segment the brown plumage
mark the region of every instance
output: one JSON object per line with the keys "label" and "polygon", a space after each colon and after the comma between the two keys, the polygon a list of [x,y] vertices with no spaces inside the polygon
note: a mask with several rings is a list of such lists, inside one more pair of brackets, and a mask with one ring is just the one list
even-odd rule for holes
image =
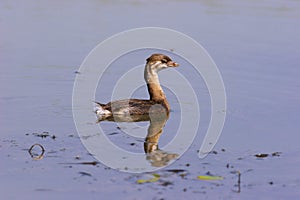
{"label": "brown plumage", "polygon": [[165,112],[169,113],[170,107],[165,95],[160,85],[157,73],[161,70],[170,67],[176,67],[179,65],[177,63],[172,61],[168,56],[161,54],[153,54],[145,61],[147,61],[144,72],[144,77],[147,84],[148,91],[150,96],[149,100],[136,99],[132,99],[120,100],[111,102],[104,104],[96,102],[97,106],[95,111],[100,121],[105,120],[112,120],[117,117],[119,122],[120,120],[128,118],[137,119],[133,121],[142,121],[139,119],[144,119],[152,113],[158,113]]}

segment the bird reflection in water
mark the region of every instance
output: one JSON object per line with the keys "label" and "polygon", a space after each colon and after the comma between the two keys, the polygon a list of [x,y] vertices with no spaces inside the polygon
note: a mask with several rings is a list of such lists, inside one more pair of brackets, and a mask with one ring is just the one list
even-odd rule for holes
{"label": "bird reflection in water", "polygon": [[165,94],[160,84],[158,76],[158,72],[164,69],[177,67],[180,66],[169,57],[163,54],[156,54],[158,53],[152,55],[146,59],[146,64],[144,70],[144,77],[147,87],[150,99],[128,99],[113,101],[106,104],[96,102],[95,112],[100,122],[106,120],[106,121],[127,122],[150,121],[147,135],[144,142],[144,151],[145,151],[147,160],[149,160],[152,166],[160,167],[167,165],[170,160],[175,159],[179,155],[166,152],[158,148],[158,142],[164,127],[169,117],[170,107]]}
{"label": "bird reflection in water", "polygon": [[159,149],[158,143],[161,135],[163,133],[163,129],[166,123],[169,118],[169,112],[164,107],[159,104],[156,104],[151,107],[149,111],[149,115],[118,115],[98,118],[98,124],[102,121],[126,122],[139,122],[148,121],[150,122],[148,128],[146,137],[144,141],[144,151],[146,155],[146,159],[150,162],[152,166],[157,167],[162,167],[168,165],[169,162],[177,158],[178,154],[166,152],[166,151]]}

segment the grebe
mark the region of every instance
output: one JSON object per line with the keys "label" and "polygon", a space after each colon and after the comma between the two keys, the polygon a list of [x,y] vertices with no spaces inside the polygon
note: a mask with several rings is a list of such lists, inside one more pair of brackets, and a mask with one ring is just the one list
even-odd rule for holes
{"label": "grebe", "polygon": [[[150,96],[150,100],[136,99],[129,99],[113,101],[106,104],[95,102],[96,104],[95,112],[99,120],[110,120],[119,121],[113,118],[122,118],[124,116],[137,116],[148,115],[153,112],[154,113],[164,112],[169,113],[170,107],[159,81],[158,74],[159,71],[166,68],[179,66],[179,64],[171,60],[168,56],[161,54],[152,54],[146,61],[144,72],[144,78],[147,84],[148,91]],[[132,121],[141,121],[139,116],[137,119]],[[160,106],[154,106],[158,104]],[[119,120],[123,121],[122,119]]]}

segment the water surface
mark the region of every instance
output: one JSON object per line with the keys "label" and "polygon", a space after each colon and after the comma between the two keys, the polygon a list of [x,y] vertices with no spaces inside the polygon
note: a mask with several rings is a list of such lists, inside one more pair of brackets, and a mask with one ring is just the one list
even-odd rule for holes
{"label": "water surface", "polygon": [[[259,194],[261,199],[294,199],[300,196],[299,157],[299,126],[300,96],[299,64],[300,6],[299,2],[290,0],[284,1],[243,2],[237,1],[175,1],[159,2],[135,1],[112,3],[105,1],[67,1],[51,2],[30,0],[26,2],[5,1],[1,3],[0,22],[1,30],[0,49],[1,53],[0,60],[2,72],[0,76],[1,141],[0,192],[3,199],[19,199],[25,197],[49,199],[115,198],[130,199],[173,199],[179,198],[238,199],[254,199]],[[200,101],[201,113],[201,121],[197,137],[188,151],[177,161],[167,168],[155,172],[160,175],[160,180],[152,183],[137,184],[136,180],[147,179],[152,175],[122,173],[108,168],[100,163],[91,163],[96,161],[83,146],[77,134],[72,115],[72,89],[77,70],[85,57],[97,44],[113,34],[129,29],[145,26],[157,26],[175,29],[191,36],[206,48],[218,66],[224,80],[227,94],[228,106],[226,124],[213,153],[201,161],[196,155],[209,122],[209,96],[204,83],[186,63],[176,70],[188,77],[192,83]],[[112,141],[133,151],[141,151],[143,141],[123,135],[113,123],[108,123],[104,125],[109,134]],[[178,103],[171,92],[167,92],[173,111],[167,123],[160,141],[162,148],[172,137],[172,130],[178,126]],[[118,71],[117,60],[96,94],[97,100],[105,102],[110,98],[110,88],[122,72]],[[123,58],[124,66],[142,64],[149,52],[136,52]],[[35,143],[42,144],[46,150],[43,160],[33,160],[27,150]],[[198,180],[197,175],[208,175],[224,176],[224,180],[210,181]],[[134,95],[143,98],[147,98],[146,88],[141,87]],[[254,155],[263,153],[269,156],[260,159]],[[238,184],[238,170],[241,174],[241,180]],[[44,138],[39,134],[49,135]]]}

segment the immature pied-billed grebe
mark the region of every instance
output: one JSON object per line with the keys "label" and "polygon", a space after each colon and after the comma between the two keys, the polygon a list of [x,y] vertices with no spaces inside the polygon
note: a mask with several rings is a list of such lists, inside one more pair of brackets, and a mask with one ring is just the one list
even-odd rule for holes
{"label": "immature pied-billed grebe", "polygon": [[[145,115],[149,115],[150,112],[165,112],[169,113],[170,107],[162,88],[159,82],[158,73],[161,70],[170,67],[176,67],[180,64],[172,61],[168,56],[161,54],[152,54],[147,60],[144,72],[144,78],[147,84],[148,91],[150,96],[150,100],[133,99],[119,100],[111,102],[104,104],[96,102],[96,107],[95,111],[97,115],[100,120],[109,120],[109,118],[113,118],[125,116]],[[153,106],[158,104],[162,106]]]}

